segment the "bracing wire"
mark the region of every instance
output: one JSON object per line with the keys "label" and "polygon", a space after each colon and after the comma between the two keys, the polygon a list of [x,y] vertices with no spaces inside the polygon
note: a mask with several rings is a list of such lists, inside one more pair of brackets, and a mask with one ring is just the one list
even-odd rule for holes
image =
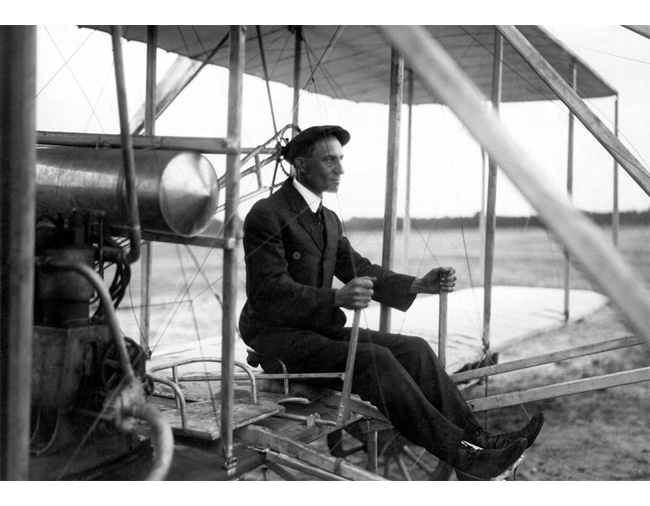
{"label": "bracing wire", "polygon": [[260,25],[256,25],[256,28],[258,37],[258,41],[263,69],[267,92],[270,108],[271,117],[273,126],[273,131],[278,132],[273,105],[273,103],[270,86],[270,78],[267,66],[266,57],[264,46],[262,33]]}
{"label": "bracing wire", "polygon": [[99,118],[96,114],[96,109],[91,102],[73,70],[70,68],[69,63],[81,48],[90,38],[94,32],[91,33],[83,42],[80,46],[70,57],[66,59],[61,52],[58,45],[46,25],[45,27],[46,31],[55,48],[64,62],[60,68],[42,88],[37,94],[37,96],[47,87],[63,68],[67,69],[80,90],[84,98],[90,107],[91,109],[91,114],[96,120],[102,132],[105,131],[103,126]]}

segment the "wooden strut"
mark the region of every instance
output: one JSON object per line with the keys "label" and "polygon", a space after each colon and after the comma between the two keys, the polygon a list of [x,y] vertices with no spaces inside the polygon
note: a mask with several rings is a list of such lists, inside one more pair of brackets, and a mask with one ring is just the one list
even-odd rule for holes
{"label": "wooden strut", "polygon": [[529,368],[537,366],[599,353],[610,351],[642,344],[644,341],[642,337],[634,336],[630,336],[619,339],[586,345],[570,349],[558,351],[536,356],[490,366],[457,373],[451,375],[451,379],[457,383]]}
{"label": "wooden strut", "polygon": [[[303,466],[301,470],[305,471],[312,470],[311,475],[315,472],[313,468],[319,469],[333,475],[331,479],[339,477],[349,480],[372,481],[385,481],[378,475],[354,465],[340,458],[325,454],[306,445],[274,432],[266,428],[254,425],[249,425],[236,430],[235,434],[238,439],[242,440],[247,444],[257,447],[271,457],[270,460],[287,465],[298,462]],[[280,458],[281,455],[288,458]]]}
{"label": "wooden strut", "polygon": [[439,313],[438,346],[438,357],[443,368],[446,368],[447,345],[447,331],[448,309],[448,292],[441,291],[439,295]]}
{"label": "wooden strut", "polygon": [[[490,338],[492,307],[492,286],[495,244],[496,226],[497,174],[497,163],[492,156],[488,156],[488,178],[486,194],[486,210],[484,248],[484,270],[483,274],[484,280],[483,319],[482,341],[483,349],[488,353],[490,342]],[[494,114],[498,116],[501,105],[503,74],[503,36],[495,29],[491,103]]]}
{"label": "wooden strut", "polygon": [[[234,373],[234,349],[236,329],[237,271],[237,250],[224,250],[223,271],[223,288],[222,353],[222,381],[223,391],[221,417],[221,440],[226,460],[225,466],[229,475],[234,475],[236,468],[236,459],[234,455],[233,434],[234,384],[232,380]],[[236,139],[237,151],[240,151],[240,142],[242,118],[242,101],[246,28],[234,25],[230,30],[229,65],[229,96],[227,130],[229,137]],[[239,201],[240,153],[226,155],[226,201],[224,237],[236,240],[239,228],[238,213]]]}
{"label": "wooden strut", "polygon": [[350,410],[350,399],[352,387],[353,373],[357,347],[360,323],[361,309],[354,310],[353,322],[350,341],[343,386],[341,394],[341,399],[337,416],[337,425],[341,426],[345,423],[349,416]]}
{"label": "wooden strut", "polygon": [[641,276],[631,268],[603,235],[600,229],[537,174],[541,172],[495,116],[482,105],[483,96],[473,83],[467,78],[440,45],[422,27],[382,26],[377,27],[403,54],[429,91],[441,97],[444,103],[450,107],[470,132],[497,162],[499,166],[524,196],[536,209],[547,226],[558,236],[571,252],[574,258],[581,262],[590,278],[612,299],[637,332],[650,343],[650,294],[645,286],[640,282]]}
{"label": "wooden strut", "polygon": [[31,395],[33,324],[33,309],[36,172],[35,128],[36,114],[36,28],[32,26],[3,26],[0,30],[0,137],[0,272],[0,407],[0,480],[29,480],[29,463]]}
{"label": "wooden strut", "polygon": [[[155,123],[156,119],[155,112],[156,74],[157,62],[158,26],[147,26],[147,33],[146,83],[144,128],[144,134],[151,136],[155,135]],[[145,240],[142,245],[141,254],[141,287],[140,292],[141,308],[140,313],[141,329],[140,344],[149,354],[150,328],[151,312],[150,308],[151,298],[150,290],[153,258],[153,245],[151,241]]]}
{"label": "wooden strut", "polygon": [[571,87],[540,54],[514,26],[503,26],[499,25],[498,29],[513,47],[529,64],[533,69],[549,86],[556,94],[571,110],[587,129],[628,173],[645,192],[650,196],[650,172],[641,164],[627,147],[610,131],[589,107],[585,104]]}
{"label": "wooden strut", "polygon": [[[403,100],[404,59],[397,49],[392,48],[391,53],[389,112],[388,143],[385,194],[385,202],[382,255],[382,268],[392,270],[394,253],[397,218],[396,210],[399,163],[399,152],[401,124],[401,111]],[[380,311],[379,331],[389,332],[391,325],[391,312],[389,307],[381,304]]]}
{"label": "wooden strut", "polygon": [[553,398],[598,390],[635,383],[650,381],[650,367],[631,370],[596,377],[570,381],[553,385],[534,388],[525,391],[502,394],[467,401],[470,409],[474,412],[506,407]]}

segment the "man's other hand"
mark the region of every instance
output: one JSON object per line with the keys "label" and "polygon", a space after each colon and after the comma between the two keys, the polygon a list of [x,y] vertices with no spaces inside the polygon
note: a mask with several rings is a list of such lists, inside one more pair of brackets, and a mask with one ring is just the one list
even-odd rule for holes
{"label": "man's other hand", "polygon": [[358,277],[353,279],[335,292],[335,302],[337,306],[352,310],[361,309],[365,309],[369,304],[372,298],[373,293],[373,286],[377,278],[371,277]]}
{"label": "man's other hand", "polygon": [[456,278],[454,269],[450,267],[437,267],[428,272],[426,275],[420,278],[416,278],[411,285],[410,292],[416,294],[421,293],[438,294],[442,291],[447,292],[453,292],[455,286]]}

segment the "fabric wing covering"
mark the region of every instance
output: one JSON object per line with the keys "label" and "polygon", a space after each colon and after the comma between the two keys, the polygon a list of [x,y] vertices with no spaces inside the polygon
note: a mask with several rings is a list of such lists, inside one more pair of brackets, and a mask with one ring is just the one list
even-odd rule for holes
{"label": "fabric wing covering", "polygon": [[[373,26],[319,26],[300,26],[303,39],[301,88],[334,98],[362,102],[387,103],[391,52],[389,45]],[[425,27],[488,98],[491,94],[495,27],[488,25],[441,25]],[[572,61],[577,65],[577,91],[585,99],[611,96],[618,93],[583,61],[543,28],[532,24],[516,27],[542,55],[568,82],[572,81]],[[158,28],[158,46],[164,50],[202,62],[213,53],[209,63],[224,67],[228,66],[227,38],[229,26],[175,26],[165,25]],[[502,102],[524,102],[556,99],[553,93],[514,49],[506,41],[504,49],[503,85]],[[293,86],[295,26],[261,25],[260,30],[270,80]],[[257,27],[252,26],[247,29],[246,48],[246,74],[264,76],[263,63]],[[147,26],[123,26],[124,39],[146,43]],[[415,80],[412,104],[435,103],[440,102]],[[110,26],[84,26],[109,33]],[[310,87],[313,81],[319,83],[315,89]]]}

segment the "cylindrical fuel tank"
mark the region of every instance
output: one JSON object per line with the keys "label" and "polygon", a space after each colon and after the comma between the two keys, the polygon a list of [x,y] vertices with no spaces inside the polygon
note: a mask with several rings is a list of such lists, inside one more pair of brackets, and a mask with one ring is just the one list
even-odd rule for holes
{"label": "cylindrical fuel tank", "polygon": [[[179,236],[192,237],[203,231],[216,211],[218,203],[218,182],[213,166],[205,157],[197,153],[155,150],[136,150],[134,154],[137,192],[142,230],[157,232],[171,232]],[[127,197],[121,150],[104,148],[39,147],[37,151],[37,217],[68,216],[72,210],[99,210],[104,212],[105,223],[110,227],[129,229],[129,220],[126,210]]]}

